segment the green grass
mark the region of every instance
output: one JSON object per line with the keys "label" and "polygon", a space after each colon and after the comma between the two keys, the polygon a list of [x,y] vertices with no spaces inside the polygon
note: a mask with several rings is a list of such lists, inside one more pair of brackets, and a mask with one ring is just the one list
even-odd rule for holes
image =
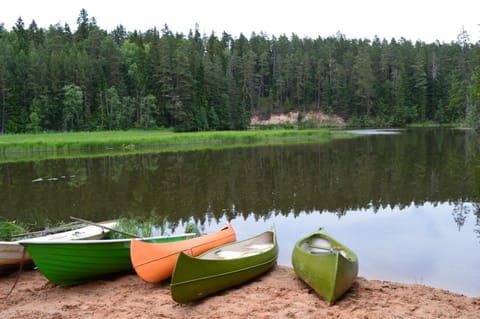
{"label": "green grass", "polygon": [[20,161],[60,158],[69,158],[90,157],[112,155],[126,155],[142,153],[173,151],[180,151],[219,148],[240,147],[273,144],[284,144],[328,141],[335,138],[346,137],[348,133],[325,130],[262,130],[240,131],[228,131],[177,133],[163,130],[149,131],[131,130],[129,131],[76,132],[68,133],[21,134],[13,135],[0,135],[0,163]]}
{"label": "green grass", "polygon": [[436,122],[428,121],[426,122],[420,122],[408,124],[407,127],[412,128],[430,128],[445,127],[449,127],[462,126],[459,124],[453,124],[451,123],[447,124],[443,124]]}
{"label": "green grass", "polygon": [[[135,235],[133,237],[142,237],[165,236],[170,234],[166,231],[171,225],[168,221],[167,216],[161,216],[153,214],[147,217],[136,217],[120,218],[117,225],[113,228],[120,232],[112,231],[108,232],[104,239],[114,239],[133,238],[127,234]],[[194,233],[199,237],[201,234],[199,228],[195,223],[191,222],[185,225],[184,233]]]}
{"label": "green grass", "polygon": [[0,223],[0,240],[3,241],[8,241],[12,240],[12,236],[16,234],[18,234],[26,232],[25,228],[23,226],[19,225],[14,221],[13,222],[9,221],[5,221],[1,220]]}
{"label": "green grass", "polygon": [[56,222],[52,224],[48,219],[43,222],[43,226],[39,227],[37,223],[21,222],[17,220],[12,221],[4,220],[0,216],[0,241],[7,241],[23,239],[41,236],[71,230],[79,227],[80,223],[76,222],[70,222],[66,223],[62,221]]}
{"label": "green grass", "polygon": [[168,225],[168,221],[166,217],[161,217],[157,215],[152,215],[147,218],[137,218],[133,217],[129,218],[123,218],[119,219],[118,224],[113,228],[121,232],[111,231],[107,233],[105,239],[113,239],[132,238],[126,234],[130,234],[135,235],[135,237],[144,237],[161,236],[166,235],[166,230]]}

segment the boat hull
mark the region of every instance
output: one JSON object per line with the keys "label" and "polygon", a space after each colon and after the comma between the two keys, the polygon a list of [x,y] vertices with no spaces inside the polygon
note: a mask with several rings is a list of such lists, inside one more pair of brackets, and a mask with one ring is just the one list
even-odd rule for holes
{"label": "boat hull", "polygon": [[175,243],[168,244],[144,242],[132,239],[130,251],[131,262],[138,276],[144,281],[154,283],[159,282],[171,276],[179,255],[182,251],[187,254],[193,256],[197,256],[208,250],[236,240],[236,236],[232,226],[228,223],[225,227],[214,233]]}
{"label": "boat hull", "polygon": [[[79,227],[75,229],[37,237],[24,240],[24,241],[55,241],[97,239],[102,238],[110,230],[93,225],[89,225],[84,227]],[[31,263],[32,261],[31,257],[26,249],[20,243],[20,241],[0,241],[0,269],[6,269],[16,267],[22,263],[24,264]],[[111,228],[115,226],[117,222],[115,221],[100,222],[99,225],[105,226]]]}
{"label": "boat hull", "polygon": [[[331,305],[344,294],[353,284],[358,274],[358,259],[355,253],[342,244],[337,241],[322,230],[320,230],[300,240],[295,244],[292,255],[292,264],[297,275],[311,287]],[[326,243],[325,247],[320,247],[314,244],[317,242]]]}
{"label": "boat hull", "polygon": [[[110,240],[93,240],[50,242],[31,241],[27,242],[21,242],[28,250],[35,264],[43,275],[50,281],[59,285],[74,285],[83,283],[107,275],[131,271],[133,269],[130,259],[130,239],[114,239]],[[141,239],[150,242],[160,242],[164,243],[180,241],[194,235],[192,234],[181,234],[183,235],[155,237]]]}
{"label": "boat hull", "polygon": [[2,241],[0,244],[0,270],[5,269],[16,267],[22,263],[31,263],[31,258],[25,248],[17,242]]}
{"label": "boat hull", "polygon": [[[259,276],[271,269],[276,263],[278,256],[278,247],[274,231],[268,231],[257,236],[246,240],[224,245],[211,250],[195,258],[183,253],[179,256],[172,276],[171,285],[171,295],[174,300],[179,303],[189,303],[226,289],[242,284]],[[258,246],[265,245],[263,251],[244,257],[243,251],[249,251],[247,250],[254,245]],[[232,254],[231,259],[224,259],[229,251]],[[221,253],[225,253],[223,257],[218,257]]]}

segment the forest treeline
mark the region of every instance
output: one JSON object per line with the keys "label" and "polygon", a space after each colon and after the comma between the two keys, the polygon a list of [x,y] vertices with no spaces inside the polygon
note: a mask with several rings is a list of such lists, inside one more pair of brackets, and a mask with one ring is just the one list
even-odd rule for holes
{"label": "forest treeline", "polygon": [[129,32],[121,25],[110,32],[101,29],[83,8],[78,16],[76,29],[73,33],[68,25],[52,25],[47,29],[39,28],[34,20],[27,27],[20,17],[10,31],[0,22],[0,133],[52,131],[105,130],[166,127],[181,131],[248,129],[252,114],[263,117],[292,110],[300,111],[299,120],[303,112],[314,111],[339,115],[352,125],[401,126],[414,122],[465,123],[478,127],[480,115],[480,45],[471,43],[465,30],[460,31],[457,41],[450,43],[411,42],[405,39],[348,39],[340,33],[326,38],[300,38],[294,34],[269,37],[264,33],[234,37],[225,32],[221,35],[201,35],[197,28],[186,35],[173,32],[168,28]]}

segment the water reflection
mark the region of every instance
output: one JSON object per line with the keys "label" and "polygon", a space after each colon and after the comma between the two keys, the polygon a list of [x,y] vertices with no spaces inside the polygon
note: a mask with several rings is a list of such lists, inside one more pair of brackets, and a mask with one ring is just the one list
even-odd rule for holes
{"label": "water reflection", "polygon": [[[167,215],[174,228],[194,218],[206,230],[213,230],[222,220],[236,221],[236,227],[242,233],[275,222],[280,239],[282,262],[289,263],[289,248],[297,237],[320,226],[333,226],[333,234],[352,243],[360,257],[362,274],[375,274],[378,279],[391,279],[399,268],[428,263],[439,251],[431,248],[441,237],[433,229],[419,228],[420,216],[428,216],[433,224],[448,225],[450,239],[455,242],[457,232],[469,238],[468,245],[463,244],[464,260],[473,251],[478,252],[479,230],[480,167],[478,146],[468,131],[428,129],[406,131],[399,134],[368,135],[349,140],[341,140],[325,145],[315,144],[229,149],[66,160],[0,164],[0,215],[9,219],[18,219],[37,222],[67,220],[71,215],[96,221],[130,215],[143,216],[154,214]],[[411,238],[422,243],[428,242],[430,248],[420,246],[402,238],[401,234],[416,234]],[[381,263],[379,259],[389,250],[400,252],[401,258],[391,256]],[[382,252],[372,249],[369,240],[384,245]],[[355,230],[348,226],[353,219],[357,224]],[[417,278],[425,278],[426,274],[418,273]]]}
{"label": "water reflection", "polygon": [[[202,220],[204,213],[219,219],[225,214],[232,219],[239,213],[246,216],[253,212],[260,219],[274,212],[278,214],[298,214],[306,211],[335,212],[339,217],[352,210],[369,209],[375,211],[389,207],[405,207],[412,204],[455,202],[459,209],[457,219],[461,222],[461,202],[479,199],[479,181],[478,166],[469,164],[464,132],[431,130],[392,136],[374,136],[339,141],[326,145],[267,146],[216,151],[209,150],[194,152],[156,154],[69,160],[58,160],[0,165],[0,199],[2,216],[23,218],[36,213],[54,219],[67,217],[71,214],[107,217],[128,213],[142,215],[154,210],[168,214],[174,219],[185,220],[195,215]],[[37,178],[43,181],[34,183]]]}

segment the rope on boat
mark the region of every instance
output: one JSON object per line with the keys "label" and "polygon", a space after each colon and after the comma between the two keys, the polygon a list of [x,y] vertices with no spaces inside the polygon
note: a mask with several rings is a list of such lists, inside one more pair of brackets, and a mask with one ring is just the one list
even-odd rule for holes
{"label": "rope on boat", "polygon": [[23,249],[22,256],[20,265],[16,276],[15,281],[10,290],[3,299],[8,299],[8,298],[11,294],[16,286],[19,280],[21,272],[22,272],[24,263],[24,260],[26,252],[26,248],[23,246],[22,245]]}

